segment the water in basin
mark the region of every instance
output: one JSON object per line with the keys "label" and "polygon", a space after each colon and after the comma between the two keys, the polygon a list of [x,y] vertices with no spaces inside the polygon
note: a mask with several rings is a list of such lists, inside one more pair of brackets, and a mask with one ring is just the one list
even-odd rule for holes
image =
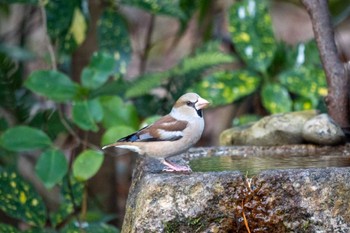
{"label": "water in basin", "polygon": [[289,156],[281,157],[271,156],[273,157],[265,156],[214,156],[194,159],[190,161],[190,166],[194,172],[224,171],[239,171],[246,175],[251,176],[255,175],[265,170],[283,169],[314,168],[339,167],[350,167],[350,156],[333,156]]}

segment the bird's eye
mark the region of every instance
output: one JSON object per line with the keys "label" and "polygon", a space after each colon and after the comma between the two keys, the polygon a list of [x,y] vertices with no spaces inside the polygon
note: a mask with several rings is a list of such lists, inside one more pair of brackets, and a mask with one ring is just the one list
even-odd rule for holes
{"label": "bird's eye", "polygon": [[186,103],[187,106],[192,106],[193,105],[192,102],[188,101]]}

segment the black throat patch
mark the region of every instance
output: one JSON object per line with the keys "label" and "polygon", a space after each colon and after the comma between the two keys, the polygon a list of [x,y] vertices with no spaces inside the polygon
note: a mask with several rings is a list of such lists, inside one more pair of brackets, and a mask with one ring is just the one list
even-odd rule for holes
{"label": "black throat patch", "polygon": [[202,109],[198,110],[195,108],[196,112],[197,112],[198,116],[202,118],[203,114],[203,113]]}

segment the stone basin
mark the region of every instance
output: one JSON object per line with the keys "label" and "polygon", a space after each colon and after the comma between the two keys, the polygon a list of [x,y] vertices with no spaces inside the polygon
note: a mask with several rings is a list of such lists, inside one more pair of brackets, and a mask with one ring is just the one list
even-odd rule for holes
{"label": "stone basin", "polygon": [[261,147],[242,147],[196,148],[171,160],[180,164],[189,163],[194,172],[189,174],[181,173],[167,173],[161,172],[162,166],[158,161],[139,159],[133,174],[133,180],[128,199],[122,232],[278,232],[350,232],[350,147],[347,145],[335,147],[320,147],[307,145],[297,146]]}

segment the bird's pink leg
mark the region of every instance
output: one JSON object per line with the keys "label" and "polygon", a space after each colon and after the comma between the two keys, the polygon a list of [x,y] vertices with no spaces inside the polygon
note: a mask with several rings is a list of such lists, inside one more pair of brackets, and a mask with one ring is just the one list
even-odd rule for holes
{"label": "bird's pink leg", "polygon": [[170,162],[165,159],[161,161],[163,162],[162,163],[167,167],[163,169],[163,171],[172,172],[192,172],[191,168],[188,166],[181,166]]}

